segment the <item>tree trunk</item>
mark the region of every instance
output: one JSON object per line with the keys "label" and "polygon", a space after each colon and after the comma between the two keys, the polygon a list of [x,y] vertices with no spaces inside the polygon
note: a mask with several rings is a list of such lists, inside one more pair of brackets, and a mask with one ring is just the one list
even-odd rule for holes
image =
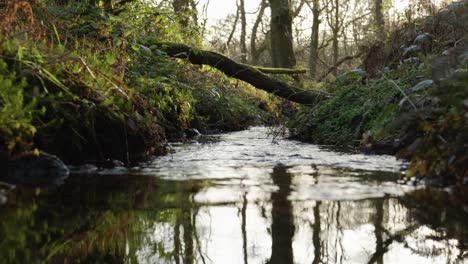
{"label": "tree trunk", "polygon": [[[338,39],[340,30],[339,23],[339,0],[334,0],[335,5],[334,9],[335,13],[334,18],[335,24],[333,28],[332,27],[333,39],[332,43],[333,53],[333,65],[336,65],[338,61],[339,54],[338,45]],[[337,68],[334,72],[335,76],[339,75],[338,74]]]}
{"label": "tree trunk", "polygon": [[260,52],[257,48],[256,43],[258,28],[261,22],[264,15],[264,12],[267,6],[267,4],[266,0],[262,0],[258,14],[255,22],[253,26],[251,35],[250,44],[251,60],[251,64],[256,65],[258,62],[260,56]]}
{"label": "tree trunk", "polygon": [[377,30],[377,36],[378,40],[383,41],[385,40],[385,24],[383,10],[383,1],[381,0],[375,0],[374,5],[374,17],[375,23]]}
{"label": "tree trunk", "polygon": [[187,28],[189,23],[189,20],[187,16],[187,12],[189,7],[189,0],[173,0],[172,4],[174,11],[178,16],[178,21],[182,28]]}
{"label": "tree trunk", "polygon": [[238,6],[240,14],[241,22],[241,34],[240,38],[241,60],[242,63],[247,63],[247,57],[246,38],[246,24],[247,24],[246,20],[245,7],[244,0],[239,0],[239,6]]}
{"label": "tree trunk", "polygon": [[318,60],[318,54],[319,34],[319,30],[320,22],[321,22],[319,18],[320,14],[319,0],[313,0],[313,4],[312,8],[308,3],[309,6],[312,10],[313,15],[313,19],[311,35],[310,49],[309,66],[309,74],[311,79],[315,79],[316,77],[316,72]]}
{"label": "tree trunk", "polygon": [[233,25],[232,29],[229,35],[225,46],[222,50],[227,52],[228,56],[231,56],[230,52],[230,48],[229,47],[232,40],[236,31],[237,25],[239,18],[239,10],[237,10]]}
{"label": "tree trunk", "polygon": [[183,44],[171,43],[148,43],[149,46],[153,46],[152,49],[158,49],[163,51],[169,56],[184,59],[188,59],[192,64],[201,65],[208,65],[216,68],[228,76],[244,81],[259,89],[297,103],[307,105],[314,105],[330,95],[319,91],[307,91],[295,86],[290,85],[285,82],[269,76],[263,73],[258,69],[249,65],[236,62],[221,54],[215,52],[196,49]]}
{"label": "tree trunk", "polygon": [[296,65],[296,61],[293,48],[292,21],[292,16],[288,0],[269,0],[271,11],[271,47],[273,67],[277,67],[292,68]]}

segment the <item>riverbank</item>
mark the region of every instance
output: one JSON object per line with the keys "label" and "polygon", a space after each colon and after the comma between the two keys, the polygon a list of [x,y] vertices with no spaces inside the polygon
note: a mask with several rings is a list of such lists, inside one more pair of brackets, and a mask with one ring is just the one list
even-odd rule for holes
{"label": "riverbank", "polygon": [[[281,106],[277,100],[242,83],[234,81],[211,69],[192,66],[179,60],[169,58],[162,52],[143,45],[145,38],[184,41],[199,43],[195,27],[191,33],[187,33],[177,22],[162,14],[155,21],[153,15],[148,13],[137,17],[128,11],[117,14],[81,2],[63,6],[58,3],[49,5],[14,0],[8,3],[3,9],[0,20],[0,100],[0,163],[3,175],[13,169],[12,164],[31,159],[46,161],[51,154],[68,164],[94,163],[100,166],[108,166],[115,162],[128,165],[154,155],[167,154],[167,140],[189,140],[197,130],[203,133],[241,130],[253,125],[274,123],[281,115]],[[42,169],[52,164],[37,162],[38,167],[16,166],[29,170]],[[152,9],[144,4],[141,8]]]}
{"label": "riverbank", "polygon": [[411,163],[406,173],[406,177],[430,177],[436,185],[465,184],[468,173],[468,98],[468,44],[466,38],[468,32],[466,27],[468,8],[465,2],[456,2],[432,16],[405,24],[391,32],[387,43],[379,43],[371,47],[363,63],[364,69],[348,72],[339,77],[337,83],[329,84],[328,89],[337,95],[313,109],[303,108],[296,118],[289,124],[296,138],[312,143],[350,146],[359,148],[369,153],[378,153],[394,154],[403,159],[409,159]]}

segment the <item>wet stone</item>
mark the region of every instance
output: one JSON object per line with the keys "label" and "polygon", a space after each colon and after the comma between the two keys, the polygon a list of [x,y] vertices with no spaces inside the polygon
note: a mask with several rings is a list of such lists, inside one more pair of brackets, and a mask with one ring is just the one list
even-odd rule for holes
{"label": "wet stone", "polygon": [[468,110],[468,99],[465,99],[463,102],[463,106],[466,107],[464,108]]}
{"label": "wet stone", "polygon": [[6,203],[7,201],[7,199],[6,194],[4,190],[0,190],[0,205],[2,205]]}
{"label": "wet stone", "polygon": [[98,167],[92,164],[83,164],[85,165],[75,166],[70,166],[70,173],[73,174],[90,174],[94,173],[98,171]]}
{"label": "wet stone", "polygon": [[69,176],[69,168],[56,156],[45,153],[41,153],[38,155],[28,155],[9,162],[7,181],[17,184],[36,185],[61,185],[65,179]]}

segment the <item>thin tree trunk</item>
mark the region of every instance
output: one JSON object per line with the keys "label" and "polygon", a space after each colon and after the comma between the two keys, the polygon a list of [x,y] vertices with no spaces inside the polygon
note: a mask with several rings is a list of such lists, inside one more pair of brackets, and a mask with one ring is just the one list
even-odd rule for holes
{"label": "thin tree trunk", "polygon": [[259,59],[260,53],[257,49],[256,43],[258,28],[261,22],[264,15],[265,10],[267,6],[267,4],[266,0],[262,0],[258,14],[255,22],[253,26],[251,35],[250,44],[251,60],[251,64],[255,65],[257,64]]}
{"label": "thin tree trunk", "polygon": [[246,38],[246,17],[244,0],[239,0],[239,4],[238,8],[240,13],[241,21],[241,31],[240,42],[241,48],[240,46],[241,52],[241,61],[242,63],[246,63],[247,61],[247,57]]}
{"label": "thin tree trunk", "polygon": [[187,16],[187,13],[189,5],[189,1],[187,0],[173,0],[172,6],[173,6],[174,11],[178,16],[179,17],[178,20],[182,28],[187,28],[189,23],[189,20]]}
{"label": "thin tree trunk", "polygon": [[224,51],[227,51],[228,56],[230,56],[229,46],[234,36],[234,34],[236,30],[239,18],[239,9],[237,9],[235,18],[232,29],[228,37],[225,47]]}
{"label": "thin tree trunk", "polygon": [[385,24],[383,10],[383,1],[381,0],[375,0],[374,5],[374,17],[375,23],[377,30],[377,36],[378,40],[384,41],[385,39]]}
{"label": "thin tree trunk", "polygon": [[[339,33],[339,0],[334,0],[335,6],[334,22],[335,24],[333,29],[333,39],[332,43],[333,53],[333,57],[332,64],[335,65],[337,64],[339,55],[338,45],[339,45],[338,41]],[[335,76],[337,76],[338,72],[336,68],[334,71]]]}
{"label": "thin tree trunk", "polygon": [[316,77],[316,72],[318,60],[318,52],[319,36],[320,18],[319,20],[320,13],[319,0],[313,0],[313,6],[311,6],[307,1],[307,3],[311,9],[313,14],[313,19],[311,35],[310,49],[309,66],[309,74],[311,79],[315,79]]}

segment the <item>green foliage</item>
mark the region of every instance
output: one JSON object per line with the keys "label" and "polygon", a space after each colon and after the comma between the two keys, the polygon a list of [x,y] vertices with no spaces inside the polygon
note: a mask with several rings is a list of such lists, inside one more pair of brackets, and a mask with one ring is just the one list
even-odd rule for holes
{"label": "green foliage", "polygon": [[[411,162],[407,176],[435,176],[443,178],[448,183],[457,179],[461,184],[468,173],[468,156],[466,148],[466,142],[468,142],[468,108],[466,105],[468,101],[468,68],[465,67],[454,74],[449,78],[441,83],[432,91],[431,96],[439,98],[439,103],[435,106],[427,106],[419,110],[417,122],[417,130],[421,136],[418,141],[417,148],[411,155]],[[400,154],[405,155],[408,150],[403,150]]]}
{"label": "green foliage", "polygon": [[410,87],[413,81],[418,74],[422,74],[417,68],[410,66],[404,66],[399,69],[382,75],[378,78],[368,80],[366,84],[363,84],[360,79],[348,85],[343,86],[337,85],[328,88],[336,93],[334,97],[326,101],[315,108],[303,108],[295,119],[289,125],[297,136],[305,140],[323,144],[356,145],[360,140],[364,131],[370,131],[375,138],[380,139],[388,137],[394,137],[396,133],[401,132],[396,130],[390,130],[388,126],[398,112],[399,108],[398,104],[404,96],[401,91]]}
{"label": "green foliage", "polygon": [[16,151],[24,151],[24,148],[31,143],[33,137],[37,129],[31,124],[32,116],[34,112],[35,101],[26,102],[24,94],[26,85],[27,85],[25,79],[17,80],[14,72],[12,73],[8,70],[7,65],[4,60],[0,60],[0,145],[0,149],[2,149],[10,156]]}
{"label": "green foliage", "polygon": [[[0,92],[1,113],[0,134],[2,138],[0,153],[4,156],[11,156],[12,152],[24,152],[36,147],[58,155],[68,162],[79,162],[81,158],[94,159],[104,159],[110,157],[127,160],[130,152],[145,153],[161,153],[162,126],[170,133],[192,126],[205,129],[218,128],[225,130],[237,130],[259,122],[267,117],[274,107],[265,96],[252,91],[250,87],[240,85],[212,71],[189,66],[185,62],[168,58],[163,52],[140,44],[158,40],[199,43],[197,28],[191,26],[183,29],[170,4],[164,1],[158,4],[133,1],[110,13],[85,1],[75,2],[62,6],[48,2],[47,7],[36,4],[32,5],[33,14],[27,14],[31,21],[43,21],[43,27],[35,26],[31,34],[21,30],[25,23],[21,18],[23,14],[7,10],[13,24],[6,24],[0,36],[2,65],[0,81],[4,87]],[[261,117],[256,113],[259,105],[265,110]]]}

